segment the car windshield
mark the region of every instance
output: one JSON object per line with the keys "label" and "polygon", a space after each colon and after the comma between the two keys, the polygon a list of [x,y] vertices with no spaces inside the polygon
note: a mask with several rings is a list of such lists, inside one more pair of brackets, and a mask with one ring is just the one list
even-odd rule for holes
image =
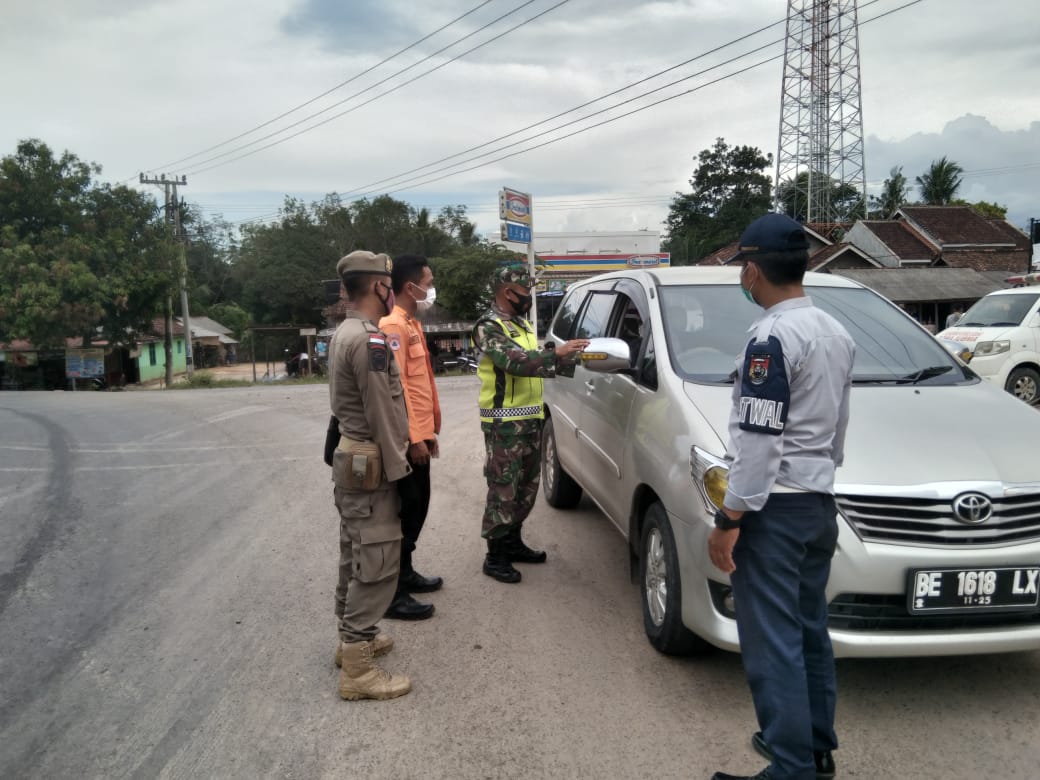
{"label": "car windshield", "polygon": [[985,296],[969,309],[957,322],[955,327],[1012,327],[1020,325],[1040,296],[1039,292],[1035,294],[1001,294]]}
{"label": "car windshield", "polygon": [[[815,305],[835,317],[848,331],[857,345],[853,376],[855,383],[901,384],[911,383],[952,384],[974,379],[974,375],[963,367],[930,335],[893,304],[868,289],[806,286],[806,290]],[[668,351],[673,368],[683,378],[697,382],[733,382],[736,366],[735,361],[751,337],[749,327],[762,315],[762,309],[748,302],[737,285],[661,286],[660,293]]]}

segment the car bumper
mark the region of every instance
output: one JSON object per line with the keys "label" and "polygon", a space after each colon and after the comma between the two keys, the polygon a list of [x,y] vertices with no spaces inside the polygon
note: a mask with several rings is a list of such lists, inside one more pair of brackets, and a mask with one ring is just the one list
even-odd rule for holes
{"label": "car bumper", "polygon": [[[834,603],[840,597],[858,593],[883,598],[898,605],[905,604],[908,570],[918,568],[980,568],[988,566],[1040,566],[1040,542],[984,550],[977,547],[971,550],[864,543],[843,519],[839,519],[839,538],[827,591],[834,623]],[[895,630],[830,628],[835,657],[896,657],[962,655],[1040,650],[1040,614],[1033,612],[1030,622],[1014,622],[1022,619],[1024,613],[1015,613],[1006,625],[975,627],[932,627]],[[739,640],[735,620],[722,613],[713,601],[709,580],[728,585],[728,578],[710,565],[706,552],[709,525],[703,523],[696,526],[682,524],[690,544],[680,546],[681,568],[696,575],[683,580],[683,616],[688,628],[713,645],[725,650],[739,652]]]}

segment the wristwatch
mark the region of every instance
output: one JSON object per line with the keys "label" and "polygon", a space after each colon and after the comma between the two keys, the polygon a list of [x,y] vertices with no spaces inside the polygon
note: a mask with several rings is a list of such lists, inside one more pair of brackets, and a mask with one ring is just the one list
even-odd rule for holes
{"label": "wristwatch", "polygon": [[730,530],[739,529],[741,524],[741,520],[733,520],[724,512],[722,508],[718,508],[714,516],[714,526],[719,529],[724,530]]}

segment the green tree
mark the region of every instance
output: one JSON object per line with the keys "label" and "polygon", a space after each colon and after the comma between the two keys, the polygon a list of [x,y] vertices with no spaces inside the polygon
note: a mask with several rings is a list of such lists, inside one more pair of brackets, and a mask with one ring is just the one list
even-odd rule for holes
{"label": "green tree", "polygon": [[58,158],[45,143],[35,139],[19,142],[16,153],[0,159],[0,332],[9,338],[26,338],[39,347],[63,346],[65,337],[83,336],[88,339],[98,336],[119,342],[133,341],[135,333],[150,326],[170,289],[175,248],[151,198],[131,189],[96,183],[93,177],[101,172],[99,166],[85,163],[67,151]]}
{"label": "green tree", "polygon": [[963,167],[944,156],[940,159],[932,162],[928,170],[920,176],[916,176],[916,182],[920,190],[924,202],[929,205],[948,205],[953,201],[962,182]]}
{"label": "green tree", "polygon": [[258,323],[319,325],[325,296],[319,281],[334,275],[335,264],[342,255],[336,246],[330,245],[312,209],[298,199],[287,197],[282,207],[280,222],[270,225],[252,225],[244,228],[241,248],[237,254],[234,269],[235,283],[241,286],[240,304],[251,313]]}
{"label": "green tree", "polygon": [[759,149],[748,146],[729,147],[722,138],[718,138],[714,146],[701,152],[696,158],[698,163],[690,180],[692,192],[675,194],[666,220],[667,236],[664,242],[665,250],[672,253],[673,263],[680,265],[692,263],[737,239],[748,223],[768,212],[771,206],[771,178],[763,172],[772,165],[772,155],[764,155]]}
{"label": "green tree", "polygon": [[[829,203],[838,222],[850,222],[865,215],[862,195],[856,188],[848,184],[838,182],[829,177],[818,174],[812,184],[818,187],[829,187]],[[809,171],[802,171],[792,180],[781,182],[778,191],[778,199],[784,213],[793,219],[805,221],[808,213],[808,196],[810,177]]]}
{"label": "green tree", "polygon": [[954,205],[969,206],[979,214],[988,219],[1006,219],[1007,207],[994,202],[980,201],[973,203],[960,199],[956,199],[951,201],[950,205]]}
{"label": "green tree", "polygon": [[502,264],[508,262],[526,262],[526,258],[497,245],[483,243],[475,246],[459,247],[449,256],[431,258],[430,262],[434,275],[438,304],[461,320],[475,320],[490,307],[493,296],[491,283],[495,270]]}
{"label": "green tree", "polygon": [[241,340],[246,330],[251,323],[251,318],[249,313],[238,305],[232,302],[225,302],[212,305],[207,312],[207,316],[223,325],[231,330],[236,340]]}
{"label": "green tree", "polygon": [[880,195],[871,198],[871,206],[870,217],[876,219],[892,219],[899,208],[907,202],[909,195],[909,185],[900,165],[890,169],[889,177],[884,181]]}

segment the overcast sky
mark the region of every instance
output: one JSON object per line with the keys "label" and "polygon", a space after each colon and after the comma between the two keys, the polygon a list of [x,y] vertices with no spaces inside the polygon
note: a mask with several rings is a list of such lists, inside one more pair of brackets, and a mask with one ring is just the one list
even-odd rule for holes
{"label": "overcast sky", "polygon": [[[779,59],[708,86],[707,82],[781,53],[786,0],[571,0],[486,46],[381,98],[383,92],[556,5],[559,1],[491,0],[465,18],[380,66],[381,61],[481,4],[479,0],[175,0],[0,0],[0,154],[11,154],[19,139],[34,137],[103,166],[103,180],[136,180],[138,172],[188,175],[184,197],[234,222],[273,213],[287,193],[314,200],[333,190],[353,196],[386,192],[416,205],[466,204],[482,231],[497,231],[497,192],[503,185],[534,193],[536,230],[661,229],[671,194],[687,188],[696,155],[720,137],[776,154],[781,80]],[[1035,0],[925,0],[871,23],[866,21],[908,0],[859,0],[862,94],[868,187],[875,187],[899,164],[911,182],[934,159],[946,155],[967,170],[960,196],[1005,204],[1016,226],[1040,215],[1040,86],[1040,3]],[[426,184],[419,174],[381,182],[554,116],[698,55],[706,55],[632,90],[470,154],[508,148],[463,167],[492,162],[475,170]],[[526,144],[520,140],[764,46],[761,51]],[[496,158],[701,85],[692,93],[528,153],[493,162]],[[301,109],[227,145],[205,152],[349,80],[354,80]],[[232,159],[348,110],[314,130],[237,160]],[[516,12],[440,54],[434,53],[510,11]],[[297,127],[246,148],[240,146],[303,120]],[[709,52],[768,25],[774,25],[745,41]],[[304,118],[341,101],[340,105],[308,121]],[[395,72],[435,55],[396,77]]]}

